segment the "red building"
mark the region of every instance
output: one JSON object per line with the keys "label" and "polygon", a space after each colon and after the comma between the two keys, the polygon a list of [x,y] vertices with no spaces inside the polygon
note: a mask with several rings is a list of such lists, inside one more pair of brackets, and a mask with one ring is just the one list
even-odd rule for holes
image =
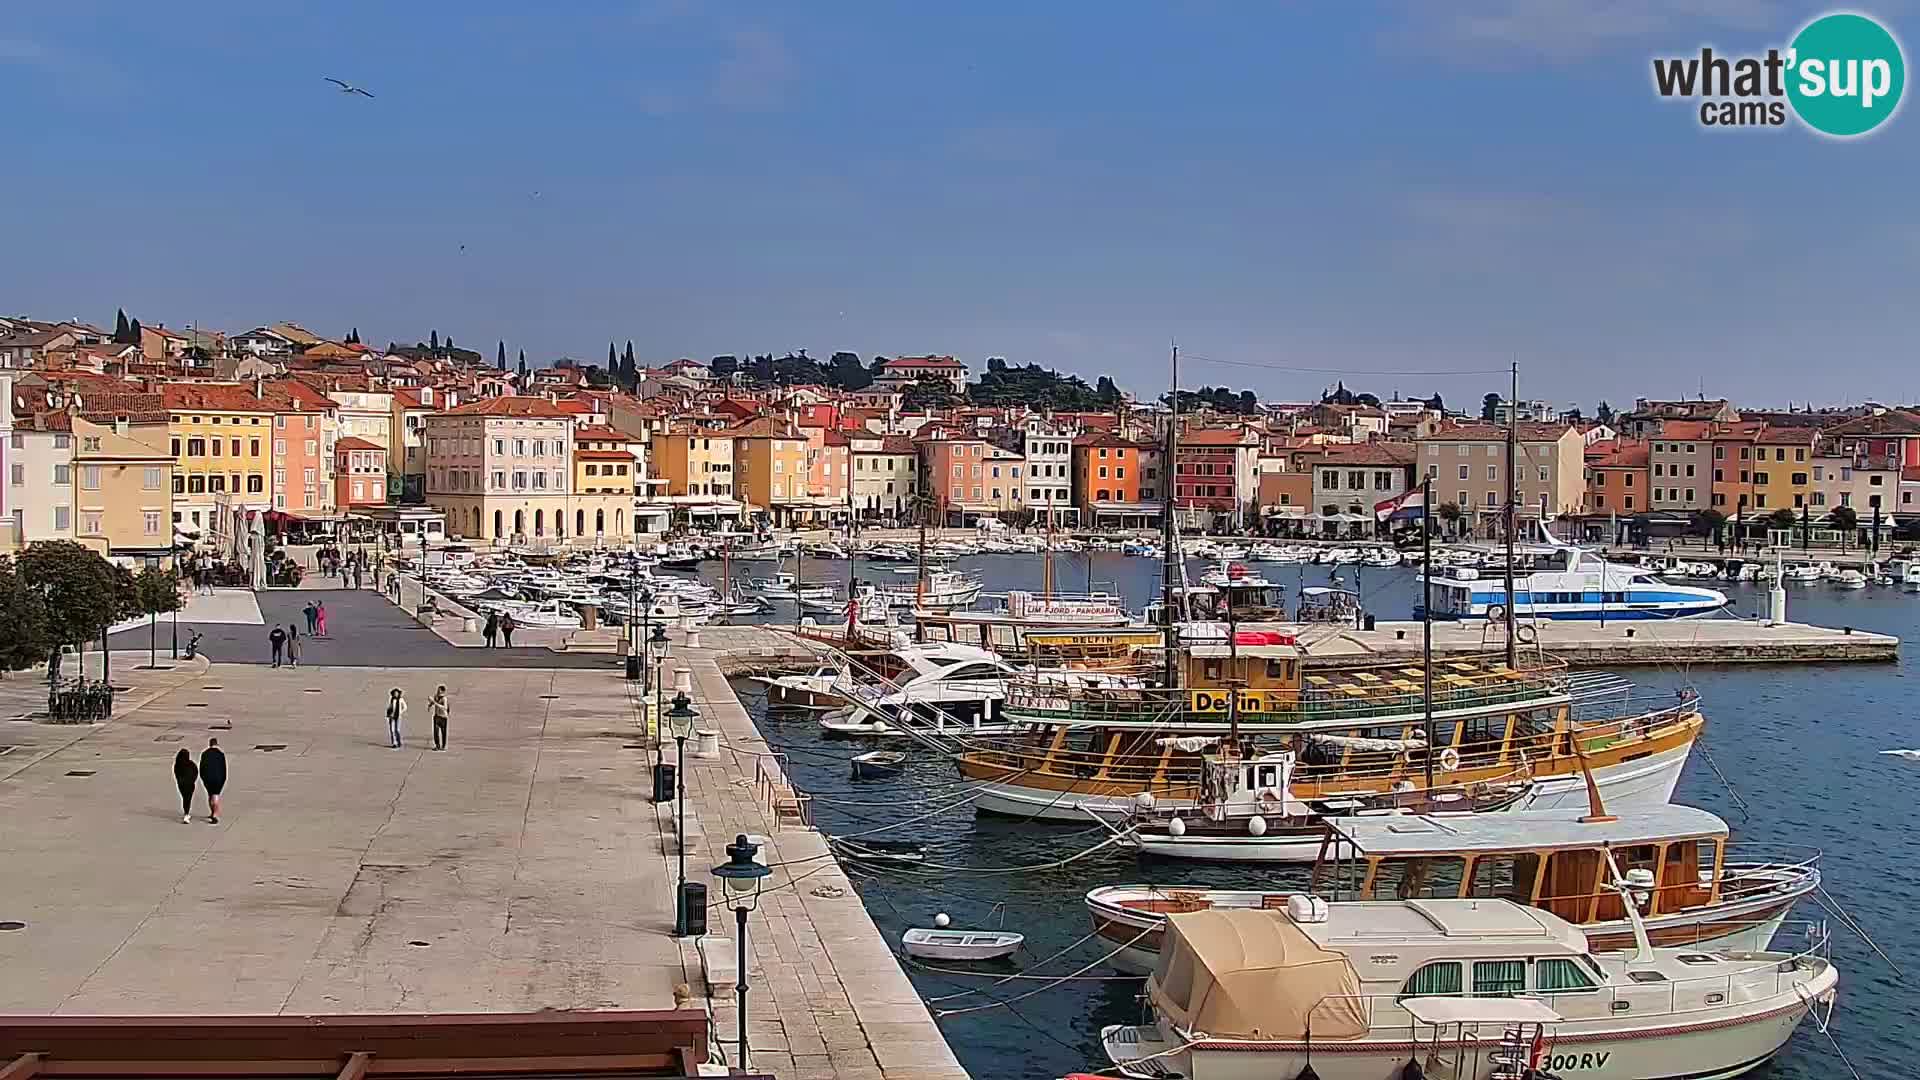
{"label": "red building", "polygon": [[351,436],[336,440],[334,446],[333,479],[335,491],[335,505],[343,511],[355,507],[384,505],[387,501],[387,450],[377,444],[362,438]]}
{"label": "red building", "polygon": [[1221,529],[1237,527],[1247,508],[1257,500],[1258,464],[1261,442],[1258,435],[1246,426],[1220,429],[1194,429],[1183,432],[1179,438],[1173,478],[1173,505],[1180,528]]}

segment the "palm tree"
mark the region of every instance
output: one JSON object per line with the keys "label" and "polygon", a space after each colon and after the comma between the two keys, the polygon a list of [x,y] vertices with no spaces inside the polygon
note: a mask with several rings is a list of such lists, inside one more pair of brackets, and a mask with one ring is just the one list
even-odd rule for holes
{"label": "palm tree", "polygon": [[1458,524],[1462,517],[1462,510],[1456,503],[1449,501],[1439,505],[1436,512],[1445,526],[1445,530],[1449,537],[1457,535]]}

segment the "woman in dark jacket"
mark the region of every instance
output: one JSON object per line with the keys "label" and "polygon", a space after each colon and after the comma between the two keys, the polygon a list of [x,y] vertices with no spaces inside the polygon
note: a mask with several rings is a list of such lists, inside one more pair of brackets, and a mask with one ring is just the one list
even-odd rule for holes
{"label": "woman in dark jacket", "polygon": [[200,773],[187,748],[181,748],[174,759],[173,769],[177,787],[182,799],[183,814],[182,823],[190,823],[192,802]]}
{"label": "woman in dark jacket", "polygon": [[203,752],[200,759],[200,778],[207,791],[210,810],[209,823],[218,825],[222,791],[227,778],[227,770],[224,752],[218,747],[217,738],[210,738],[208,746]]}

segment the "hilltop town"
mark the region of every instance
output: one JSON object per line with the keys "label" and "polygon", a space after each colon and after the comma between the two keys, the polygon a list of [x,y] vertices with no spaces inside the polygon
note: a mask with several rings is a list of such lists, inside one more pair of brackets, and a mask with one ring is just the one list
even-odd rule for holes
{"label": "hilltop town", "polygon": [[953,356],[681,359],[651,367],[609,346],[608,363],[510,364],[504,342],[489,356],[442,339],[372,348],[353,330],[333,340],[286,321],[232,333],[144,325],[121,314],[113,331],[76,321],[0,318],[0,377],[10,385],[11,408],[0,412],[10,478],[0,519],[7,549],[50,538],[75,540],[123,562],[154,561],[183,544],[231,542],[262,515],[270,531],[294,537],[331,533],[337,524],[483,543],[615,544],[688,526],[759,522],[778,527],[1000,522],[1017,527],[1158,528],[1169,508],[1181,529],[1310,537],[1374,535],[1391,527],[1396,500],[1429,479],[1439,528],[1454,536],[1494,536],[1506,512],[1508,435],[1513,435],[1515,514],[1552,520],[1561,534],[1617,543],[1679,537],[1849,544],[1907,537],[1920,520],[1920,413],[1873,404],[1821,412],[1751,408],[1722,399],[1646,400],[1591,416],[1489,394],[1470,415],[1449,411],[1439,399],[1387,400],[1341,387],[1316,401],[1268,402],[1228,390],[1181,391],[1177,460],[1168,467],[1168,402],[1136,400],[1113,385],[989,359],[980,374]]}

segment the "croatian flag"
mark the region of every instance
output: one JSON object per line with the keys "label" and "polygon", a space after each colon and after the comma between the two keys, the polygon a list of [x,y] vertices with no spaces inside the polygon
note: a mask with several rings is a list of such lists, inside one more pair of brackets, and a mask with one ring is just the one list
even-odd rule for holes
{"label": "croatian flag", "polygon": [[1407,517],[1424,516],[1425,512],[1423,490],[1415,488],[1397,497],[1379,502],[1373,506],[1377,521],[1384,521],[1397,516]]}

